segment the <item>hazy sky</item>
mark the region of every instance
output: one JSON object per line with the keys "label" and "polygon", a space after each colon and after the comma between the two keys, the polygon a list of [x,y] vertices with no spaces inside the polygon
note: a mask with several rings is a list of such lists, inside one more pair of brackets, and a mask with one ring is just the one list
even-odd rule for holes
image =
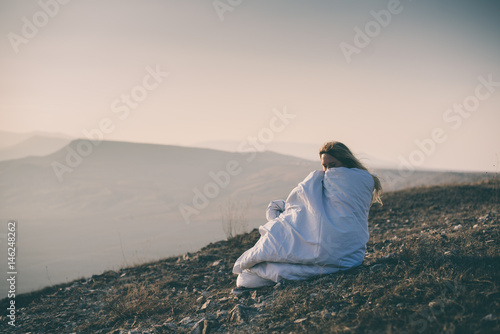
{"label": "hazy sky", "polygon": [[[320,144],[330,140],[341,140],[357,152],[365,152],[380,159],[400,163],[403,159],[418,167],[498,171],[500,145],[500,2],[488,1],[372,1],[223,0],[217,1],[97,0],[40,0],[36,1],[2,1],[0,7],[0,130],[17,132],[48,131],[83,137],[83,131],[95,129],[108,117],[104,139],[169,144],[191,145],[199,142],[217,140],[247,141],[248,136],[270,135],[266,128],[272,128],[274,141]],[[284,125],[274,122],[274,109],[285,109],[296,117]]]}

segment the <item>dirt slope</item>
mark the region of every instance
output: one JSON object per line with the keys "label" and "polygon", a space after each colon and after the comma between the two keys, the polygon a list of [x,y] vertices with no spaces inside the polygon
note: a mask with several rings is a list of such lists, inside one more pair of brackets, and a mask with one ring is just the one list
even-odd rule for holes
{"label": "dirt slope", "polygon": [[485,333],[500,332],[500,277],[499,236],[500,182],[490,181],[484,183],[421,188],[389,193],[384,196],[384,206],[371,208],[370,221],[371,235],[366,258],[362,266],[343,273],[324,276],[300,282],[286,282],[237,298],[229,294],[235,283],[235,276],[231,274],[232,265],[239,255],[254,244],[258,237],[257,231],[209,245],[198,252],[91,277],[16,297],[18,309],[15,329],[7,324],[5,298],[1,303],[0,331],[43,333],[252,333],[260,332],[267,333],[341,333]]}

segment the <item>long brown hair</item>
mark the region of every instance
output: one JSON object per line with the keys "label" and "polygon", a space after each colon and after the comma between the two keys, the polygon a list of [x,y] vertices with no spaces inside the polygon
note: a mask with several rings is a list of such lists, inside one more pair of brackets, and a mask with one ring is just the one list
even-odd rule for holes
{"label": "long brown hair", "polygon": [[[345,167],[350,168],[356,168],[364,170],[369,171],[354,155],[345,144],[337,141],[332,141],[324,144],[319,151],[319,155],[328,154],[332,156],[341,162]],[[374,188],[372,196],[372,203],[378,203],[382,205],[381,197],[383,190],[379,179],[375,174],[371,174],[373,178],[374,182]]]}

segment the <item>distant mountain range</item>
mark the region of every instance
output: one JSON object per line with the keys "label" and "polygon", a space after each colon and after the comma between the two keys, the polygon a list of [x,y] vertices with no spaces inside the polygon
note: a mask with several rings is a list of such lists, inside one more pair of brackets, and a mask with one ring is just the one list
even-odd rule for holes
{"label": "distant mountain range", "polygon": [[54,152],[62,148],[70,142],[74,138],[61,134],[40,132],[22,133],[15,133],[3,131],[0,131],[0,161],[16,159],[32,156],[43,156]]}
{"label": "distant mountain range", "polygon": [[[321,144],[301,143],[295,143],[274,141],[266,145],[266,150],[301,158],[306,160],[317,161],[319,160],[318,152]],[[192,146],[203,148],[207,148],[232,152],[236,152],[240,142],[237,141],[222,140],[218,141],[210,141],[198,142]],[[356,154],[368,168],[383,168],[388,169],[393,168],[397,168],[396,164],[376,158],[365,153]]]}
{"label": "distant mountain range", "polygon": [[[271,152],[255,152],[237,153],[201,148],[105,141],[93,143],[79,138],[52,153],[44,156],[33,156],[0,162],[0,217],[2,221],[19,220],[19,246],[22,253],[22,272],[19,287],[25,291],[84,275],[88,275],[118,266],[132,264],[196,250],[210,242],[226,238],[223,221],[232,221],[235,227],[247,226],[247,230],[265,223],[265,210],[269,201],[287,197],[290,191],[313,170],[320,168],[319,162],[307,160]],[[491,177],[484,173],[465,173],[418,171],[402,176],[395,170],[374,170],[381,178],[387,190],[434,184],[472,182]],[[27,147],[55,147],[63,142],[38,136],[13,145],[18,148]],[[5,236],[6,223],[0,227],[0,235]],[[6,265],[6,258],[0,258],[0,266]],[[0,290],[5,287],[6,282],[0,282]]]}

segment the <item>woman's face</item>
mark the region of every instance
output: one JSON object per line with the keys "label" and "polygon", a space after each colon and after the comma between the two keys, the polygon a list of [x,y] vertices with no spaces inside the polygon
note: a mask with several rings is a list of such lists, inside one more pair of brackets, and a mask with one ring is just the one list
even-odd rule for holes
{"label": "woman's face", "polygon": [[339,160],[328,154],[322,154],[321,157],[321,161],[323,168],[324,172],[325,171],[330,168],[344,167],[344,166]]}

